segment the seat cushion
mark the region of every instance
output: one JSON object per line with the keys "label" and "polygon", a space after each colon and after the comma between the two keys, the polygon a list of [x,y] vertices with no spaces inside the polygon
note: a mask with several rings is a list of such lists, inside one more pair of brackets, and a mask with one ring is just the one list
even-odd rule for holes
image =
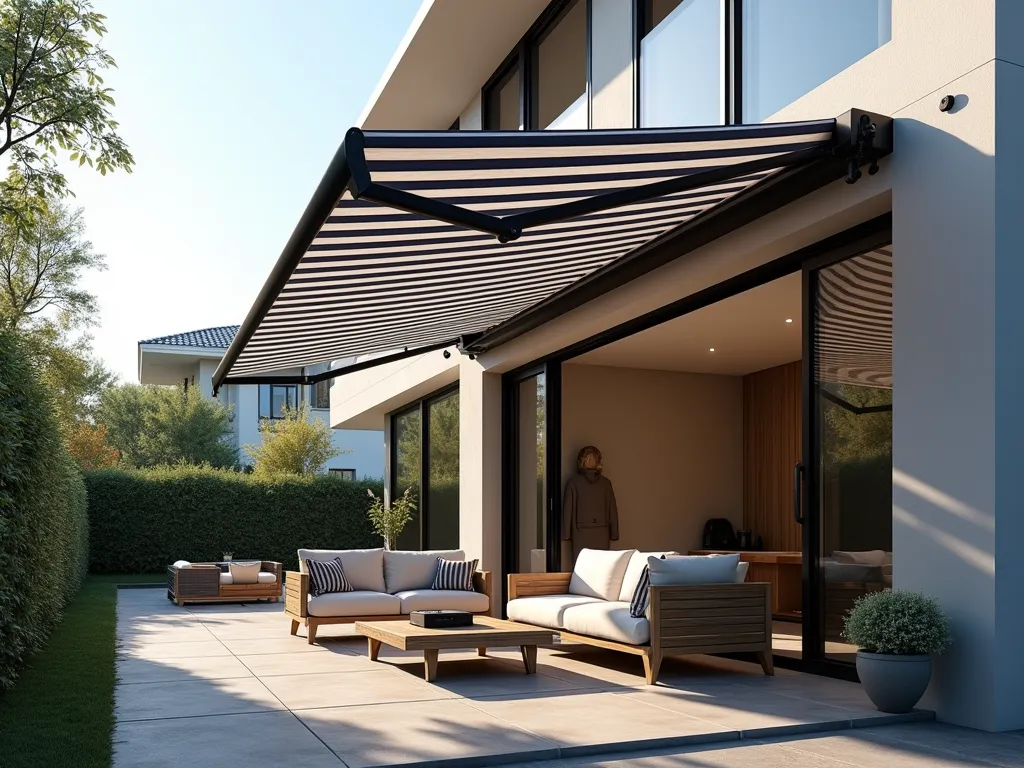
{"label": "seat cushion", "polygon": [[231,585],[233,582],[232,575],[228,572],[222,571],[219,577],[221,585]]}
{"label": "seat cushion", "polygon": [[569,607],[604,602],[598,598],[568,594],[564,595],[549,595],[519,598],[509,601],[507,605],[507,612],[509,619],[521,622],[549,628],[558,629],[565,628],[562,623],[565,612]]}
{"label": "seat cushion", "polygon": [[634,551],[629,560],[618,596],[618,601],[631,601],[642,576],[644,570],[647,566],[647,557],[659,557],[677,554],[671,551],[663,552],[646,552]]}
{"label": "seat cushion", "polygon": [[619,596],[626,570],[630,559],[635,550],[599,550],[583,548],[580,552],[576,560],[570,581],[569,590],[571,594],[610,600],[616,600]]}
{"label": "seat cushion", "polygon": [[652,557],[648,559],[651,586],[670,586],[706,584],[734,583],[738,575],[739,554],[710,556],[676,556],[663,559]]}
{"label": "seat cushion", "polygon": [[277,578],[275,573],[261,571],[258,575],[258,583],[265,584],[272,584],[276,582]]}
{"label": "seat cushion", "polygon": [[386,592],[383,565],[384,548],[376,549],[334,550],[298,549],[299,566],[302,573],[309,573],[304,560],[331,561],[335,556],[341,559],[346,578],[354,590]]}
{"label": "seat cushion", "polygon": [[465,553],[461,550],[437,550],[435,551],[385,551],[383,557],[383,563],[386,591],[393,594],[403,591],[423,589],[429,589],[434,582],[439,559],[465,561]]}
{"label": "seat cushion", "polygon": [[359,591],[330,593],[317,596],[310,596],[308,600],[308,615],[320,617],[368,616],[397,615],[401,614],[401,602],[398,597],[381,592],[361,590]]}
{"label": "seat cushion", "polygon": [[630,603],[623,601],[604,601],[596,603],[575,606],[567,609],[564,614],[564,629],[570,632],[635,645],[643,645],[649,643],[650,639],[649,621],[645,617],[635,618],[630,615]]}
{"label": "seat cushion", "polygon": [[421,590],[409,590],[396,593],[395,597],[399,598],[401,602],[401,613],[407,614],[415,610],[459,610],[473,612],[483,612],[489,609],[489,600],[486,595],[472,591],[423,589]]}
{"label": "seat cushion", "polygon": [[891,553],[887,553],[883,550],[855,551],[843,551],[837,550],[832,553],[831,559],[838,563],[857,564],[872,566],[881,566],[892,563],[892,558]]}

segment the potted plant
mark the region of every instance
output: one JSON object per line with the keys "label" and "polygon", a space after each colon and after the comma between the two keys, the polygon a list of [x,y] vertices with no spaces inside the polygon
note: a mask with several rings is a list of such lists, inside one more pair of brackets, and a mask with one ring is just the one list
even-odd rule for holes
{"label": "potted plant", "polygon": [[368,488],[367,492],[372,501],[367,514],[374,532],[383,537],[386,549],[390,551],[395,550],[398,536],[411,519],[416,508],[415,501],[411,494],[412,489],[408,487],[401,496],[387,505]]}
{"label": "potted plant", "polygon": [[231,562],[233,556],[232,552],[228,551],[223,553],[223,561],[226,562]]}
{"label": "potted plant", "polygon": [[856,659],[856,667],[865,692],[880,711],[901,714],[911,711],[923,695],[929,684],[932,666],[931,655],[940,653],[951,642],[948,619],[934,599],[916,592],[896,590],[882,590],[860,597],[845,619],[844,636],[859,648]]}

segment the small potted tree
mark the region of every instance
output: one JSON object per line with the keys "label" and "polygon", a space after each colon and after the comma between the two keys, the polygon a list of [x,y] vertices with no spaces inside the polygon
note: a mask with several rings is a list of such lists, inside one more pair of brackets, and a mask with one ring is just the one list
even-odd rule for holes
{"label": "small potted tree", "polygon": [[386,550],[393,551],[397,545],[398,536],[411,519],[416,508],[415,501],[411,494],[412,489],[408,487],[399,499],[392,500],[390,504],[386,504],[369,489],[366,491],[371,499],[371,505],[368,511],[368,516],[372,527],[375,533],[383,537]]}
{"label": "small potted tree", "polygon": [[884,590],[871,593],[860,598],[845,619],[844,636],[859,648],[856,659],[856,667],[865,692],[880,711],[901,714],[911,711],[923,695],[929,684],[932,668],[931,655],[940,653],[951,642],[948,619],[934,599],[915,592],[896,590]]}

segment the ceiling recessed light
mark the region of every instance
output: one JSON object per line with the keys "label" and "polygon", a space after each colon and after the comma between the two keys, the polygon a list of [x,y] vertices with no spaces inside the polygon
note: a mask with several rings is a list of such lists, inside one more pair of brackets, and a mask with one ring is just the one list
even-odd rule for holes
{"label": "ceiling recessed light", "polygon": [[710,347],[709,352],[715,352],[715,348],[711,348]]}
{"label": "ceiling recessed light", "polygon": [[793,322],[792,318],[788,318],[784,321],[788,324],[790,324]]}

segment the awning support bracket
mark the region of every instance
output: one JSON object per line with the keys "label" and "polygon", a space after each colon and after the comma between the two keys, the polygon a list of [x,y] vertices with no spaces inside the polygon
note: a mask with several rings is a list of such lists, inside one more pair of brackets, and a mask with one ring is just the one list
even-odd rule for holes
{"label": "awning support bracket", "polygon": [[845,180],[847,184],[854,184],[862,177],[861,166],[870,162],[868,170],[869,175],[874,175],[879,171],[878,154],[874,146],[875,139],[877,134],[877,127],[868,114],[863,113],[859,115],[853,152],[848,161],[848,172]]}

